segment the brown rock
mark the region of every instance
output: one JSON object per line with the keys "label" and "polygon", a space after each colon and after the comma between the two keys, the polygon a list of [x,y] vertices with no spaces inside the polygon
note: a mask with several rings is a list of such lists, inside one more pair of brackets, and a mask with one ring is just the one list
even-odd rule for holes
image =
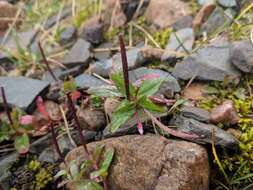
{"label": "brown rock", "polygon": [[[208,156],[206,151],[202,146],[184,141],[180,141],[168,140],[159,136],[151,135],[142,136],[134,135],[132,136],[124,136],[117,138],[112,138],[98,142],[88,144],[88,150],[94,150],[95,146],[104,143],[106,148],[111,147],[115,148],[115,155],[112,163],[110,167],[108,180],[110,190],[171,190],[208,190],[209,172]],[[68,164],[72,160],[76,160],[79,164],[81,159],[82,161],[84,156],[83,147],[78,147],[70,152],[66,157],[66,161]],[[75,190],[71,186],[69,189]]]}
{"label": "brown rock", "polygon": [[182,17],[187,15],[190,13],[190,9],[188,5],[182,1],[180,0],[151,0],[145,14],[145,19],[146,17],[147,21],[159,27],[160,28],[165,28],[171,25],[181,18]]}
{"label": "brown rock", "polygon": [[232,125],[237,123],[239,119],[239,117],[234,106],[233,102],[231,100],[227,100],[220,105],[216,107],[211,110],[210,121],[215,124],[221,123],[229,125],[232,124]]}
{"label": "brown rock", "polygon": [[191,100],[202,100],[204,97],[204,84],[202,83],[193,83],[188,86],[188,87],[183,90],[183,97]]}
{"label": "brown rock", "polygon": [[7,26],[12,23],[17,11],[17,8],[11,4],[6,1],[0,1],[0,30],[5,30],[9,27]]}
{"label": "brown rock", "polygon": [[110,117],[112,116],[112,112],[116,109],[120,102],[118,102],[120,101],[114,98],[107,98],[104,103],[104,109],[106,114]]}
{"label": "brown rock", "polygon": [[102,110],[89,107],[86,108],[78,110],[77,114],[80,121],[81,126],[84,130],[85,129],[93,131],[100,131],[104,129],[106,125],[106,120],[104,112]]}

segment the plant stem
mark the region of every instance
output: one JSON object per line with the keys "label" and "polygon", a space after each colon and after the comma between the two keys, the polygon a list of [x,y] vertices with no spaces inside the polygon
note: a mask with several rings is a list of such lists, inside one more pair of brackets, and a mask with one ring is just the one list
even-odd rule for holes
{"label": "plant stem", "polygon": [[1,92],[3,103],[4,108],[6,113],[11,126],[13,126],[13,122],[10,112],[8,108],[7,100],[6,97],[4,87],[1,87]]}
{"label": "plant stem", "polygon": [[124,80],[126,95],[127,99],[130,100],[129,82],[128,68],[128,64],[127,59],[125,45],[124,40],[122,35],[119,35],[120,47],[121,56],[122,62],[122,66],[123,70]]}
{"label": "plant stem", "polygon": [[49,65],[49,63],[46,58],[45,54],[40,42],[38,42],[38,47],[39,45],[40,52],[42,56],[43,61],[47,68],[47,69],[52,77],[55,81],[56,82],[58,82],[58,80],[56,76],[54,74]]}

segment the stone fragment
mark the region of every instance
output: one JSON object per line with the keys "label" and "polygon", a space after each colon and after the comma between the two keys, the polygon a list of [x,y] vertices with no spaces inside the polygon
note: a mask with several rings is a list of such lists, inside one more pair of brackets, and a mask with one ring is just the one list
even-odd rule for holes
{"label": "stone fragment", "polygon": [[59,40],[61,45],[65,45],[73,41],[76,37],[77,32],[75,27],[71,26],[66,28],[61,32],[60,36],[60,40]]}
{"label": "stone fragment", "polygon": [[106,83],[99,79],[93,76],[91,76],[86,74],[82,74],[78,76],[75,79],[75,80],[77,87],[84,89],[87,89],[93,87],[99,87],[106,84]]}
{"label": "stone fragment", "polygon": [[210,120],[210,113],[207,111],[201,108],[190,106],[186,106],[182,107],[180,111],[182,116],[189,118],[192,118],[201,122],[206,122],[207,124]]}

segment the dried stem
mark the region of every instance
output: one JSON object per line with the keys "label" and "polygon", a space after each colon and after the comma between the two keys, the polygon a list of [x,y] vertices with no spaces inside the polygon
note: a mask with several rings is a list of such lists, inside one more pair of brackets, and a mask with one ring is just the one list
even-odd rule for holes
{"label": "dried stem", "polygon": [[55,81],[56,82],[58,82],[58,80],[56,76],[54,74],[49,65],[49,62],[48,62],[43,49],[40,42],[38,42],[38,44],[42,57],[43,61],[47,68],[47,69],[52,77]]}
{"label": "dried stem", "polygon": [[13,126],[13,122],[10,111],[9,111],[6,97],[4,87],[1,87],[1,92],[3,103],[4,108],[7,115],[9,121],[11,125],[12,126]]}
{"label": "dried stem", "polygon": [[122,64],[124,79],[125,88],[126,94],[127,99],[130,100],[129,82],[128,68],[128,64],[127,59],[125,45],[124,40],[122,35],[119,36],[120,46],[121,54]]}

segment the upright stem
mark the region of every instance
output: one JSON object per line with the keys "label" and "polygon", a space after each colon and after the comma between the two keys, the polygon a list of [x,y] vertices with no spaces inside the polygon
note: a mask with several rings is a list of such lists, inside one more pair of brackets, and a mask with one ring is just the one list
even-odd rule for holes
{"label": "upright stem", "polygon": [[129,82],[128,67],[128,63],[126,54],[126,50],[124,40],[122,35],[119,35],[120,49],[121,53],[122,65],[123,70],[124,80],[126,95],[127,99],[130,100]]}
{"label": "upright stem", "polygon": [[56,82],[58,82],[58,80],[56,76],[54,74],[49,65],[49,62],[48,62],[43,49],[40,42],[38,42],[38,47],[39,45],[40,52],[42,56],[43,61],[47,68],[47,69],[52,77],[55,81]]}
{"label": "upright stem", "polygon": [[11,126],[13,126],[13,122],[10,112],[8,108],[8,105],[5,93],[4,87],[1,87],[1,92],[3,103],[4,108],[6,113]]}

